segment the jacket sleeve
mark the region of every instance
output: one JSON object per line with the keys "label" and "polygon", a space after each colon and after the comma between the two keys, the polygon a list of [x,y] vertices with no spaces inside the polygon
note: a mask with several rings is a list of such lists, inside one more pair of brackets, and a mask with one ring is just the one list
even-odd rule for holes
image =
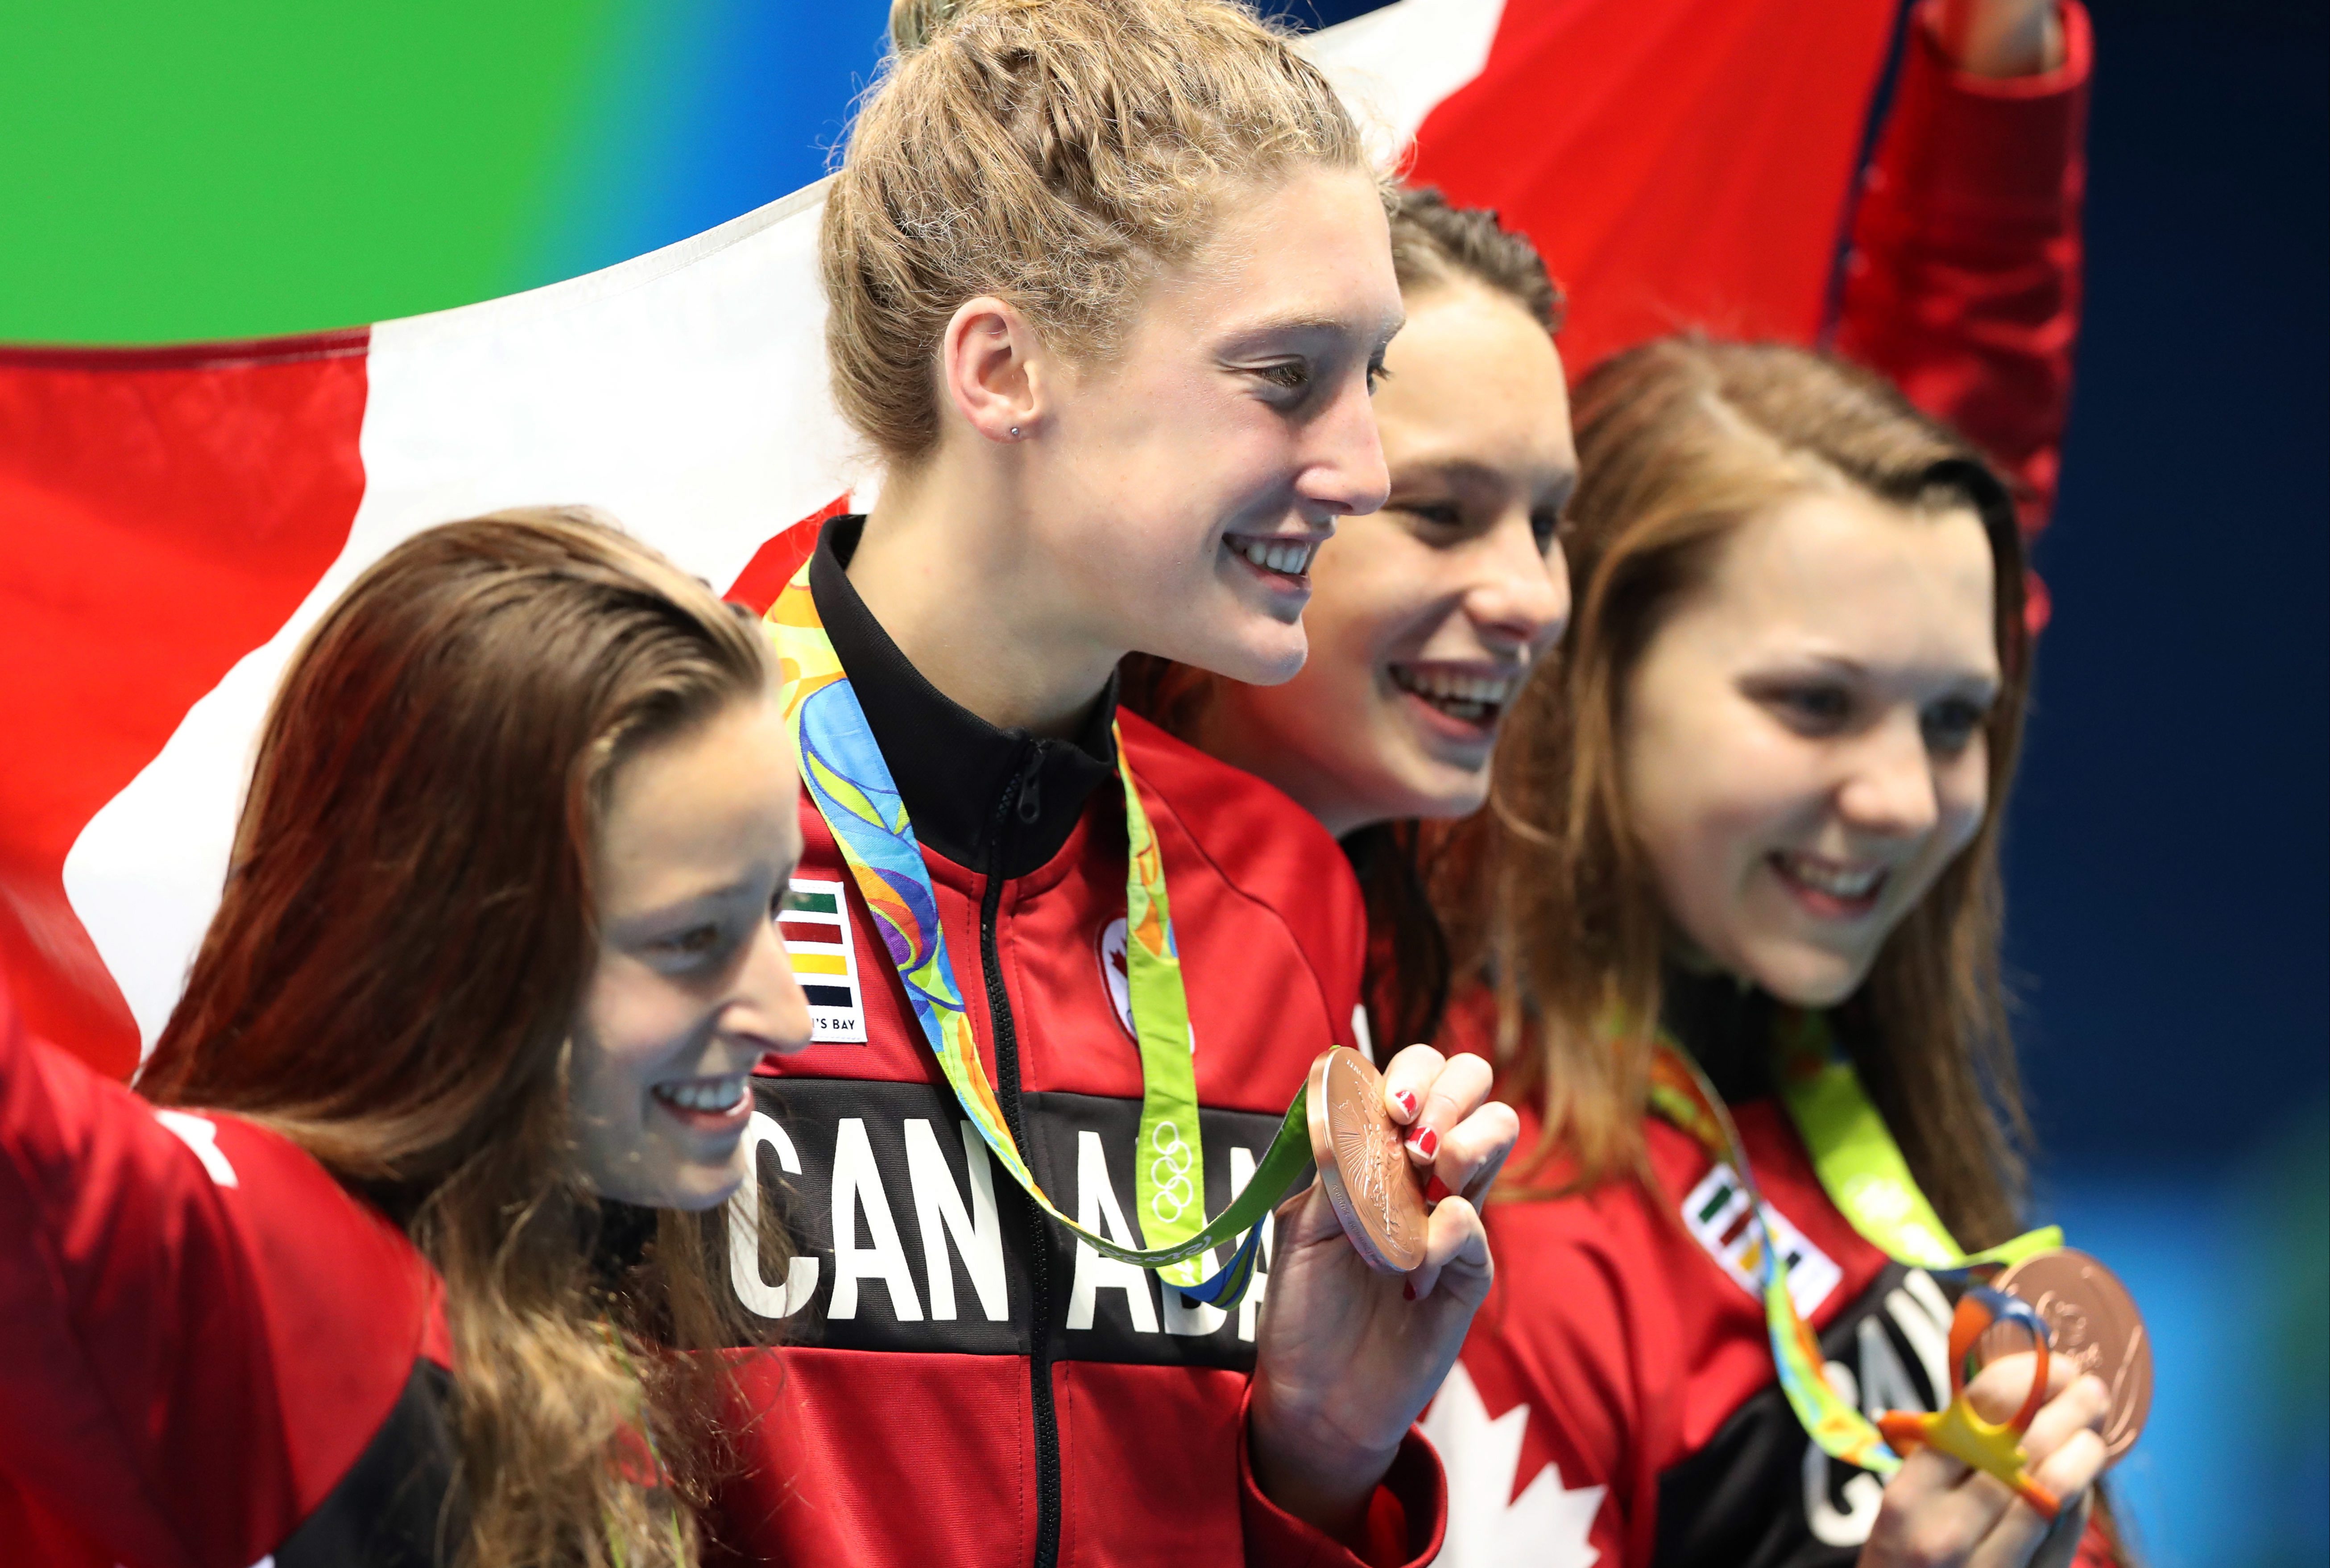
{"label": "jacket sleeve", "polygon": [[1242,1407],[1238,1419],[1241,1499],[1246,1560],[1251,1568],[1404,1568],[1433,1563],[1442,1549],[1446,1527],[1447,1489],[1439,1459],[1420,1431],[1412,1428],[1369,1503],[1364,1542],[1356,1546],[1336,1540],[1279,1507],[1264,1494],[1254,1474],[1246,1438],[1246,1415]]}
{"label": "jacket sleeve", "polygon": [[1913,14],[1897,95],[1855,213],[1833,344],[1840,353],[1891,378],[1920,409],[1950,423],[1994,457],[2020,488],[2025,534],[2036,532],[2054,503],[2080,307],[2085,122],[2093,51],[2088,14],[2077,0],[2061,0],[2065,60],[2057,70],[2027,78],[1987,79],[1956,71],[1936,43],[1927,6]]}
{"label": "jacket sleeve", "polygon": [[13,1484],[33,1511],[136,1568],[242,1568],[273,1550],[339,1478],[381,1422],[409,1374],[434,1303],[427,1273],[399,1233],[359,1207],[318,1165],[284,1139],[240,1121],[156,1108],[27,1033],[0,987],[0,1491]]}

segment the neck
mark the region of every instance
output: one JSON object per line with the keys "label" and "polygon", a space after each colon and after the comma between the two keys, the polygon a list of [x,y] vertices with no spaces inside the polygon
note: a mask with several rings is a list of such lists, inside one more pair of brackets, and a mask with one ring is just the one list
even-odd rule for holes
{"label": "neck", "polygon": [[1335,839],[1395,817],[1350,797],[1331,769],[1314,765],[1287,747],[1271,729],[1267,719],[1241,699],[1246,689],[1225,678],[1211,678],[1185,739],[1213,758],[1252,774],[1280,789],[1310,813]]}
{"label": "neck", "polygon": [[1083,607],[1049,557],[1031,542],[1020,482],[999,465],[955,462],[944,448],[921,468],[887,478],[847,573],[870,613],[919,672],[946,696],[992,725],[1065,738],[1078,730],[1125,649],[1095,634],[1078,614]]}

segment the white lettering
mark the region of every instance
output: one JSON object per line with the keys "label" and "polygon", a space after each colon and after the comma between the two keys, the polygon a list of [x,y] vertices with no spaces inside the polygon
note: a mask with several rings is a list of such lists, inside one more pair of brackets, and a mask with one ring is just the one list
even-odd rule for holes
{"label": "white lettering", "polygon": [[239,1187],[239,1176],[216,1144],[217,1126],[206,1118],[175,1110],[157,1109],[153,1113],[159,1123],[184,1142],[196,1157],[216,1185],[227,1187]]}
{"label": "white lettering", "polygon": [[[831,1205],[835,1278],[829,1316],[835,1320],[856,1318],[859,1280],[876,1280],[887,1286],[894,1315],[899,1322],[920,1322],[923,1317],[895,1221],[870,1147],[863,1118],[844,1118],[838,1124],[833,1166]],[[857,1215],[864,1211],[870,1244],[860,1248],[857,1241]]]}
{"label": "white lettering", "polygon": [[[1808,1527],[1818,1541],[1831,1546],[1850,1546],[1866,1542],[1882,1502],[1882,1487],[1872,1475],[1856,1469],[1841,1488],[1848,1508],[1840,1511],[1831,1500],[1829,1484],[1832,1459],[1816,1443],[1805,1441],[1802,1470]],[[1852,1369],[1840,1362],[1829,1361],[1823,1369],[1831,1386],[1848,1405],[1859,1403],[1860,1393]]]}
{"label": "white lettering", "polygon": [[[1092,1244],[1079,1237],[1066,1326],[1070,1330],[1091,1330],[1098,1289],[1122,1289],[1135,1328],[1144,1333],[1158,1333],[1159,1326],[1148,1273],[1135,1265],[1103,1257]],[[1086,1129],[1078,1134],[1078,1224],[1121,1246],[1136,1246],[1113,1189],[1099,1134]]]}
{"label": "white lettering", "polygon": [[948,1238],[962,1259],[988,1321],[1001,1321],[1007,1317],[1008,1300],[1002,1246],[988,1149],[970,1122],[959,1122],[972,1195],[968,1214],[929,1120],[909,1118],[904,1124],[909,1173],[926,1262],[931,1314],[934,1320],[952,1321],[957,1315]]}
{"label": "white lettering", "polygon": [[[1271,1257],[1274,1241],[1274,1213],[1266,1212],[1260,1223],[1262,1233],[1255,1274],[1238,1308],[1238,1338],[1252,1343],[1255,1336],[1258,1315],[1265,1292],[1266,1279],[1264,1271]],[[1252,1180],[1257,1167],[1256,1157],[1250,1149],[1234,1147],[1229,1153],[1233,1202]],[[1244,1243],[1245,1235],[1242,1232],[1236,1244]]]}
{"label": "white lettering", "polygon": [[[1228,1320],[1224,1310],[1208,1303],[1186,1297],[1179,1289],[1163,1283],[1161,1291],[1163,1327],[1168,1334],[1187,1337],[1203,1336],[1214,1332]],[[1216,1257],[1217,1249],[1209,1249],[1200,1257],[1200,1278],[1209,1276],[1217,1267]]]}
{"label": "white lettering", "polygon": [[741,1304],[759,1317],[781,1318],[792,1315],[807,1304],[816,1288],[820,1261],[814,1257],[795,1256],[790,1260],[786,1280],[781,1287],[767,1281],[761,1252],[759,1158],[762,1146],[773,1147],[782,1171],[799,1176],[801,1167],[794,1147],[782,1127],[767,1115],[754,1111],[743,1141],[744,1181],[729,1202],[729,1252],[732,1285]]}
{"label": "white lettering", "polygon": [[1918,1355],[1937,1406],[1946,1398],[1950,1384],[1947,1327],[1956,1310],[1928,1272],[1913,1268],[1905,1273],[1902,1288],[1888,1293],[1885,1308]]}
{"label": "white lettering", "polygon": [[1861,1319],[1856,1329],[1860,1365],[1860,1382],[1864,1412],[1872,1420],[1886,1411],[1917,1411],[1929,1408],[1924,1394],[1918,1389],[1879,1318],[1873,1314]]}

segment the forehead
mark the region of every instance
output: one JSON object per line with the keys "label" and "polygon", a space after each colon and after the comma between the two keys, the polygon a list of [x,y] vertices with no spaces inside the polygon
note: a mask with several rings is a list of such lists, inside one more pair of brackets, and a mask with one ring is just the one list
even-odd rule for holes
{"label": "forehead", "polygon": [[1231,182],[1216,198],[1213,232],[1194,257],[1162,270],[1153,283],[1142,323],[1182,334],[1197,332],[1210,341],[1286,332],[1354,335],[1377,345],[1397,328],[1403,316],[1382,203],[1372,179],[1363,173],[1304,164],[1272,180]]}
{"label": "forehead", "polygon": [[794,768],[785,731],[773,702],[754,697],[732,703],[709,718],[651,743],[620,763],[612,779],[596,846],[601,897],[611,907],[694,894],[707,882],[731,882],[744,870],[794,859],[799,841]]}
{"label": "forehead", "polygon": [[1734,529],[1719,549],[1703,589],[1677,611],[1699,621],[1741,654],[1798,652],[1845,658],[1875,668],[1996,676],[1994,563],[1987,536],[1972,509],[1914,512],[1850,489],[1803,493],[1757,514]]}
{"label": "forehead", "polygon": [[1376,410],[1388,452],[1396,464],[1484,459],[1506,469],[1534,474],[1541,486],[1568,479],[1577,465],[1562,364],[1550,335],[1517,303],[1476,285],[1459,282],[1409,292],[1407,322],[1385,357],[1389,375],[1377,393]]}

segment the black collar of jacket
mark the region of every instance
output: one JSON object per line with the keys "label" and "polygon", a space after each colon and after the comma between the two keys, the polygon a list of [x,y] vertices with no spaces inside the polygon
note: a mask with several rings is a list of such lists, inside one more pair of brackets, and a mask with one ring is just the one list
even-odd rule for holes
{"label": "black collar of jacket", "polygon": [[889,768],[920,844],[961,866],[1008,878],[1021,876],[1051,860],[1066,840],[1094,789],[1114,773],[1113,724],[1118,683],[1113,675],[1076,735],[1067,741],[1038,738],[1019,728],[999,729],[945,696],[914,668],[867,609],[846,573],[863,531],[863,515],[837,516],[823,526],[809,571],[815,606]]}

